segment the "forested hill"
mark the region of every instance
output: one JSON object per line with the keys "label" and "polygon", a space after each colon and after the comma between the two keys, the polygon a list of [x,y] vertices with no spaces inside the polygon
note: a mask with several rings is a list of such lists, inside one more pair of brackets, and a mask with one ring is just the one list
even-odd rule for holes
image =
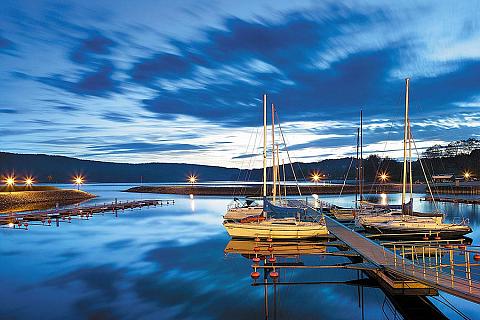
{"label": "forested hill", "polygon": [[[196,165],[192,164],[158,163],[132,164],[83,160],[69,157],[38,154],[20,154],[0,152],[0,176],[15,173],[16,176],[21,177],[30,175],[35,177],[38,182],[51,183],[71,182],[73,176],[81,174],[90,182],[128,182],[139,183],[141,180],[146,183],[151,182],[185,182],[190,174],[197,175],[200,182],[213,181],[234,181],[238,180],[261,181],[263,173],[261,169],[245,170],[215,166]],[[293,163],[298,180],[309,179],[310,174],[315,171],[328,174],[329,178],[342,178],[352,160],[348,158],[342,159],[330,159],[313,163]],[[294,179],[290,166],[286,165],[287,179]],[[271,170],[269,168],[269,178]]]}
{"label": "forested hill", "polygon": [[[238,180],[261,181],[263,173],[261,169],[239,171],[239,169],[191,164],[161,163],[132,164],[84,160],[68,157],[37,154],[19,154],[0,152],[0,177],[14,172],[16,176],[21,177],[29,175],[35,177],[38,182],[49,182],[54,183],[71,182],[73,176],[79,174],[84,175],[89,182],[122,182],[139,183],[142,179],[144,183],[154,182],[185,182],[190,174],[198,176],[200,182],[213,181],[234,181]],[[480,150],[474,150],[467,154],[460,154],[450,157],[427,158],[423,160],[424,166],[427,170],[427,176],[434,174],[447,173],[459,175],[467,171],[478,177],[480,176]],[[293,165],[298,181],[309,180],[313,172],[317,172],[327,179],[343,179],[348,171],[348,179],[355,179],[355,161],[351,158],[342,158],[340,159],[327,159],[319,162],[305,163],[294,163]],[[379,172],[387,172],[391,182],[399,182],[402,169],[401,163],[395,160],[372,155],[363,160],[364,173],[365,181],[374,181]],[[419,162],[415,161],[413,165],[414,179],[424,181],[423,174]],[[293,176],[290,164],[285,166],[287,179],[292,180]],[[269,169],[269,180],[271,175],[271,169]]]}
{"label": "forested hill", "polygon": [[13,172],[18,176],[32,175],[40,182],[50,182],[55,183],[66,182],[70,182],[73,176],[79,174],[84,175],[88,182],[140,182],[141,178],[145,182],[185,182],[187,178],[190,174],[197,174],[202,181],[225,180],[236,180],[238,173],[238,169],[231,169],[222,167],[186,164],[168,163],[156,163],[134,164],[107,162],[84,160],[62,156],[58,156],[38,154],[19,154],[0,152],[0,175],[9,174]]}

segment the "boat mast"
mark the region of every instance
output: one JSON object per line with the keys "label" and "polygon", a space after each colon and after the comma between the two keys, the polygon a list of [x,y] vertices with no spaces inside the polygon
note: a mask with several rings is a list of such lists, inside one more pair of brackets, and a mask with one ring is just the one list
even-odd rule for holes
{"label": "boat mast", "polygon": [[410,121],[408,118],[408,122],[409,142],[409,168],[410,188],[410,202],[414,201],[413,200],[413,182],[412,163],[412,141],[411,126]]}
{"label": "boat mast", "polygon": [[363,200],[364,177],[363,162],[363,110],[361,110],[360,115],[360,173],[360,204],[362,204]]}
{"label": "boat mast", "polygon": [[281,200],[281,181],[279,165],[279,146],[280,145],[276,144],[276,159],[275,174],[278,186],[278,192],[280,200]]}
{"label": "boat mast", "polygon": [[409,78],[405,78],[406,84],[405,107],[404,135],[403,147],[403,172],[402,195],[402,215],[404,212],[404,206],[406,198],[406,194],[407,172],[407,149],[408,127],[408,121],[409,99]]}
{"label": "boat mast", "polygon": [[264,201],[267,195],[267,189],[266,182],[267,174],[266,170],[267,154],[266,150],[267,146],[266,147],[267,141],[266,142],[267,136],[267,97],[265,93],[263,96],[263,105],[264,121],[263,130],[264,128],[263,158],[263,193]]}
{"label": "boat mast", "polygon": [[357,128],[357,135],[356,154],[356,177],[355,175],[356,183],[355,204],[355,209],[359,208],[358,207],[358,203],[359,185],[359,134],[360,128]]}
{"label": "boat mast", "polygon": [[275,129],[274,124],[275,126],[275,119],[274,121],[275,115],[275,108],[273,102],[271,107],[272,117],[272,164],[273,184],[272,190],[273,202],[274,204],[276,200],[276,176],[277,170],[276,171],[275,151]]}
{"label": "boat mast", "polygon": [[284,185],[284,198],[286,201],[287,193],[286,180],[285,165],[283,157],[282,160],[283,173]]}

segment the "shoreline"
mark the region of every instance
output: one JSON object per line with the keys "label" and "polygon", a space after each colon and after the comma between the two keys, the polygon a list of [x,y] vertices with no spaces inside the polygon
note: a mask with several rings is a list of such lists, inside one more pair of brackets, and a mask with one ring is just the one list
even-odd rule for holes
{"label": "shoreline", "polygon": [[55,208],[57,204],[60,206],[68,205],[82,202],[96,197],[96,195],[81,190],[67,189],[57,189],[53,190],[39,191],[24,191],[0,192],[0,213],[15,212]]}
{"label": "shoreline", "polygon": [[[262,185],[223,186],[185,185],[180,185],[176,186],[142,186],[132,187],[122,192],[143,193],[173,194],[184,195],[190,195],[188,194],[211,196],[260,196],[262,189]],[[355,185],[306,185],[294,186],[290,185],[286,187],[287,195],[299,196],[298,187],[303,195],[320,194],[339,194],[341,190],[343,194],[355,194],[357,189]],[[402,184],[392,184],[378,185],[366,184],[364,187],[364,194],[377,192],[390,193],[397,193],[402,191]],[[414,185],[414,192],[425,192],[425,184]],[[271,186],[268,186],[268,193],[271,194]],[[285,191],[283,185],[281,189],[282,195]]]}

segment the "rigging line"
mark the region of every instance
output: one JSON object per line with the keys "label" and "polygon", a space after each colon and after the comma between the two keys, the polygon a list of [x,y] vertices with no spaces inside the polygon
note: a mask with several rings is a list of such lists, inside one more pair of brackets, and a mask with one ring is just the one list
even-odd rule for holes
{"label": "rigging line", "polygon": [[[254,156],[250,157],[249,163],[249,167],[250,169],[246,171],[245,178],[246,182],[248,182],[249,181],[252,174],[253,169],[252,171],[253,164],[257,158],[258,157],[260,156],[260,153],[258,153]],[[252,149],[251,154],[255,154],[255,150],[256,150],[260,147],[256,145],[261,143],[257,141],[259,134],[259,127],[256,128],[256,133],[254,143],[252,147]],[[245,194],[246,194],[247,187],[246,184],[243,186],[242,193]]]}
{"label": "rigging line", "polygon": [[[252,128],[247,145],[245,152],[245,154],[248,154],[249,149],[253,134],[255,130],[255,128]],[[241,165],[240,166],[239,171],[236,182],[238,183],[241,177],[242,171],[243,166],[246,159],[242,159],[241,161]],[[233,189],[233,193],[232,196],[235,196],[236,194],[237,189],[237,185],[236,183]]]}
{"label": "rigging line", "polygon": [[[298,161],[297,163],[296,163],[300,172],[302,176],[304,181],[307,181],[306,177],[303,171],[302,167]],[[311,188],[310,185],[305,186],[307,187],[310,194],[312,194],[313,193]],[[280,123],[278,113],[276,112],[278,123]],[[284,144],[287,148],[286,139],[284,139]],[[291,166],[293,166],[293,164],[291,161]],[[293,168],[292,169],[293,171]],[[296,180],[296,177],[295,178]]]}
{"label": "rigging line", "polygon": [[434,198],[434,196],[432,192],[430,184],[427,177],[426,172],[424,168],[423,163],[418,152],[415,139],[413,138],[413,134],[410,132],[411,139],[413,142],[418,158],[418,160],[421,166],[427,185],[427,186],[432,197],[432,201],[434,205],[436,211],[439,211],[438,206]]}
{"label": "rigging line", "polygon": [[289,160],[292,171],[294,178],[296,186],[300,196],[302,196],[302,195],[298,182],[295,171],[293,166],[288,148],[286,142],[282,127],[281,128],[281,123],[279,119],[278,113],[277,111],[275,112],[277,119],[278,127],[280,132],[287,156]]}
{"label": "rigging line", "polygon": [[[373,184],[372,184],[370,189],[370,193],[372,193],[374,187],[377,183],[380,170],[383,169],[383,171],[388,171],[389,162],[384,160],[386,159],[382,157],[381,161],[378,166],[375,173]],[[384,144],[384,148],[382,152],[383,155],[386,151],[387,146],[391,133],[394,124],[393,119],[390,123],[390,126],[388,131],[386,140]],[[384,169],[383,166],[384,162],[386,165],[386,167]]]}
{"label": "rigging line", "polygon": [[[346,173],[342,187],[340,192],[338,196],[337,197],[337,201],[338,203],[339,199],[343,192],[343,190],[346,184],[346,180],[348,179],[348,176],[354,160],[356,158],[352,157],[351,160],[350,164]],[[355,151],[355,148],[354,149]]]}

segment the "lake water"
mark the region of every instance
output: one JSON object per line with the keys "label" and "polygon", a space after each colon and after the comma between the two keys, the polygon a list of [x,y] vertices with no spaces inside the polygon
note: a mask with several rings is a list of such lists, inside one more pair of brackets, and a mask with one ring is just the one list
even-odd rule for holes
{"label": "lake water", "polygon": [[[88,220],[74,220],[70,223],[62,222],[59,227],[51,226],[31,225],[28,230],[0,228],[0,319],[242,319],[264,319],[267,311],[270,319],[362,319],[380,319],[401,319],[402,301],[388,298],[382,290],[374,286],[358,286],[346,281],[356,281],[359,276],[355,270],[323,269],[318,270],[291,269],[280,272],[280,281],[310,284],[280,285],[274,290],[270,285],[265,293],[265,286],[252,286],[251,261],[240,254],[224,254],[230,239],[222,225],[222,215],[231,199],[224,197],[196,197],[192,200],[187,196],[124,193],[119,191],[132,187],[127,184],[91,184],[81,188],[100,196],[88,203],[110,202],[115,200],[175,199],[175,205],[131,210],[114,214],[96,215]],[[470,236],[476,244],[480,242],[480,211],[478,206],[455,204],[439,204],[439,209],[448,213],[448,218],[461,217],[469,218],[474,231]],[[478,318],[480,306],[445,294],[440,293],[469,318]],[[328,264],[345,262],[347,258],[301,255],[293,259],[309,264]],[[462,319],[453,310],[437,300],[442,297],[428,299],[449,318]],[[350,206],[355,196],[322,196],[322,200]],[[415,200],[415,208],[421,211],[432,210],[432,204]],[[400,200],[399,195],[388,195],[388,202],[397,204]]]}

